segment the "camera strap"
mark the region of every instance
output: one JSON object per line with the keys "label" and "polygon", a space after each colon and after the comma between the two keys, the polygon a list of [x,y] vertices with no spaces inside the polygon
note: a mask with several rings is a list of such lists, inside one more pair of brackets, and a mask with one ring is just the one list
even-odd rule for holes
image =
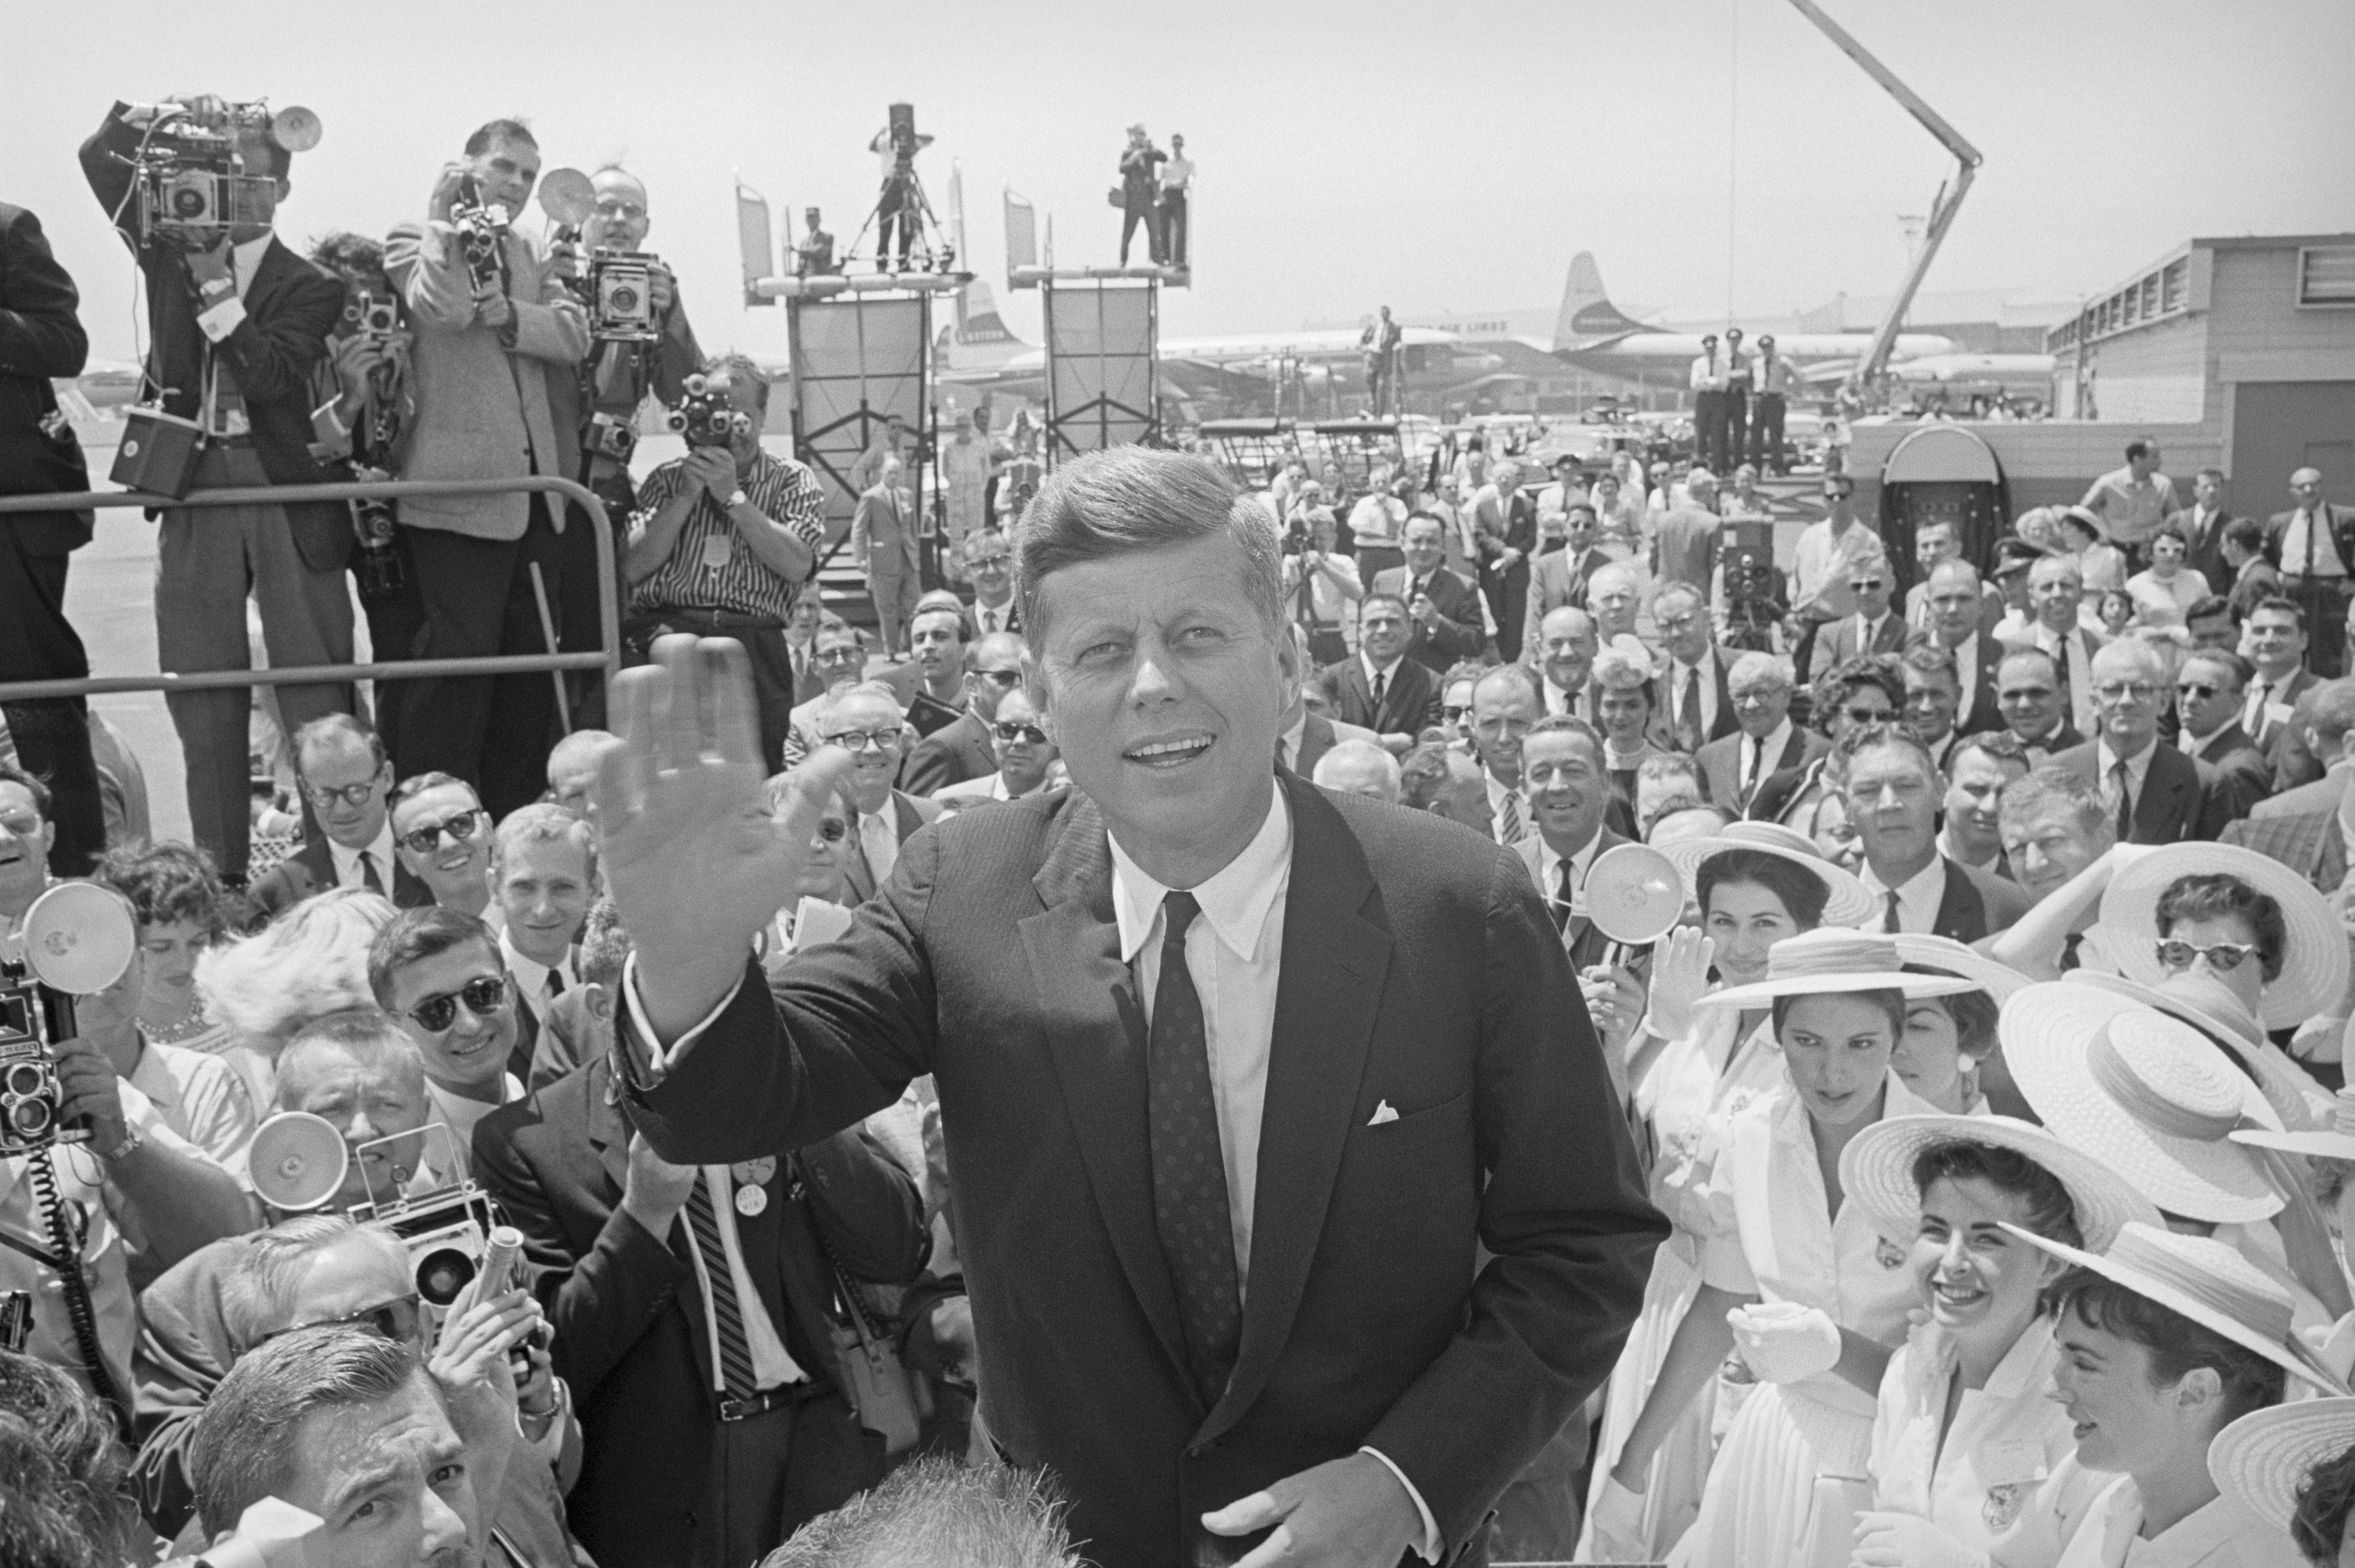
{"label": "camera strap", "polygon": [[17,1253],[53,1273],[62,1275],[67,1267],[65,1262],[53,1253],[44,1250],[4,1230],[0,1230],[0,1246]]}

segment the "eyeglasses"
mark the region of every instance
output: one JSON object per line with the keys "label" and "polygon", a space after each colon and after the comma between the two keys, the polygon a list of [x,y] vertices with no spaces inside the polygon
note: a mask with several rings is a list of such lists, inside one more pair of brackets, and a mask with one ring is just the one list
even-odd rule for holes
{"label": "eyeglasses", "polygon": [[996,739],[1002,742],[1012,743],[1018,739],[1034,745],[1044,745],[1050,739],[1042,728],[1035,724],[1009,721],[999,721],[992,727]]}
{"label": "eyeglasses", "polygon": [[1895,717],[1891,710],[1851,706],[1841,709],[1841,715],[1852,723],[1866,724],[1883,722]]}
{"label": "eyeglasses", "polygon": [[847,822],[841,817],[825,817],[820,820],[815,834],[815,840],[829,845],[839,843],[847,837],[848,830]]}
{"label": "eyeglasses", "polygon": [[455,841],[464,843],[476,835],[485,813],[478,808],[457,814],[436,824],[422,826],[402,837],[398,843],[417,854],[428,854],[436,848],[442,835],[447,832]]}
{"label": "eyeglasses", "polygon": [[1851,580],[1849,585],[1853,592],[1867,592],[1879,589],[1883,586],[1885,580],[1879,578],[1862,578]]}
{"label": "eyeglasses", "polygon": [[1458,723],[1469,713],[1470,708],[1464,706],[1444,705],[1442,710],[1444,719],[1450,724]]}
{"label": "eyeglasses", "polygon": [[37,815],[26,813],[0,816],[0,827],[5,827],[13,835],[23,837],[29,837],[38,835],[44,827],[43,819]]}
{"label": "eyeglasses", "polygon": [[302,783],[303,792],[322,810],[339,800],[347,806],[357,807],[366,805],[371,796],[384,783],[381,769],[378,775],[363,782],[338,786],[314,784],[307,781]]}
{"label": "eyeglasses", "polygon": [[261,1343],[299,1331],[318,1328],[347,1327],[368,1329],[393,1342],[415,1344],[421,1339],[423,1324],[421,1295],[413,1293],[340,1316],[293,1325],[263,1336]]}
{"label": "eyeglasses", "polygon": [[2163,938],[2155,943],[2156,955],[2160,964],[2171,973],[2188,970],[2195,958],[2205,957],[2211,968],[2221,973],[2232,971],[2259,949],[2254,944],[2222,943],[2200,946],[2178,939]]}
{"label": "eyeglasses", "polygon": [[825,742],[843,747],[855,753],[862,752],[870,747],[881,752],[890,752],[899,744],[901,739],[901,729],[894,727],[869,731],[847,730],[824,736]]}
{"label": "eyeglasses", "polygon": [[2194,682],[2179,682],[2176,688],[2179,696],[2203,701],[2214,698],[2221,688],[2213,684]]}
{"label": "eyeglasses", "polygon": [[610,199],[596,202],[596,210],[600,216],[608,219],[619,219],[632,220],[642,219],[646,215],[646,208],[640,204]]}
{"label": "eyeglasses", "polygon": [[507,980],[506,975],[480,976],[467,983],[458,992],[428,997],[408,1011],[407,1016],[431,1033],[441,1033],[453,1026],[457,1005],[463,1000],[469,1012],[478,1019],[491,1017],[504,1006],[507,992]]}
{"label": "eyeglasses", "polygon": [[2055,697],[2057,688],[2051,687],[2028,686],[2001,688],[1998,694],[1999,702],[2039,701]]}
{"label": "eyeglasses", "polygon": [[2156,701],[2165,689],[2155,682],[2105,682],[2095,688],[2096,698],[2106,702],[2116,702],[2129,699],[2140,703]]}
{"label": "eyeglasses", "polygon": [[847,664],[856,662],[864,656],[865,650],[855,644],[844,644],[817,649],[813,656],[818,664]]}
{"label": "eyeglasses", "polygon": [[1002,553],[967,557],[967,568],[974,571],[991,570],[1003,570],[1007,568],[1009,557]]}
{"label": "eyeglasses", "polygon": [[979,677],[989,682],[1003,690],[1010,690],[1021,683],[1022,676],[1018,669],[1009,670],[977,670],[973,673]]}

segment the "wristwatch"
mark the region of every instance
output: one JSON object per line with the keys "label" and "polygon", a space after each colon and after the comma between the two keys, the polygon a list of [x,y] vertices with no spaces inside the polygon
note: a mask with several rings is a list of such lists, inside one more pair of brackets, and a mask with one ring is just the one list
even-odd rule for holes
{"label": "wristwatch", "polygon": [[740,485],[731,493],[726,503],[727,508],[730,511],[748,503],[749,497],[745,490]]}
{"label": "wristwatch", "polygon": [[112,1149],[101,1154],[99,1157],[111,1166],[140,1149],[145,1142],[144,1136],[137,1128],[126,1126],[126,1136]]}

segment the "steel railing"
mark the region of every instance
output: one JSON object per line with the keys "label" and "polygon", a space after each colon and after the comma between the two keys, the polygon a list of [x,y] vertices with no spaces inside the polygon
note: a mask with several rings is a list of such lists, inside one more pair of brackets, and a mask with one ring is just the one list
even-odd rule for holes
{"label": "steel railing", "polygon": [[575,481],[551,476],[525,476],[510,479],[357,482],[201,489],[177,499],[151,493],[119,491],[0,496],[0,515],[132,507],[168,510],[225,505],[273,505],[425,496],[550,493],[579,503],[588,512],[599,563],[600,651],[494,656],[258,669],[237,669],[0,683],[0,701],[141,691],[186,691],[232,688],[602,669],[608,690],[620,667],[621,645],[613,540],[605,507],[597,496]]}

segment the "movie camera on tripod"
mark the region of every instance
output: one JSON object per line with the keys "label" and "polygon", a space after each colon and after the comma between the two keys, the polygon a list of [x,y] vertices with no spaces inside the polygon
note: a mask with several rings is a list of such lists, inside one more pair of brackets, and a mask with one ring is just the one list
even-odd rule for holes
{"label": "movie camera on tripod", "polygon": [[143,244],[165,240],[208,249],[233,226],[269,223],[274,209],[275,173],[249,171],[245,154],[262,138],[289,154],[311,150],[321,140],[322,123],[314,112],[293,105],[272,112],[263,101],[224,101],[207,98],[193,105],[175,102],[134,106],[147,116],[145,134],[133,157],[137,228]]}

